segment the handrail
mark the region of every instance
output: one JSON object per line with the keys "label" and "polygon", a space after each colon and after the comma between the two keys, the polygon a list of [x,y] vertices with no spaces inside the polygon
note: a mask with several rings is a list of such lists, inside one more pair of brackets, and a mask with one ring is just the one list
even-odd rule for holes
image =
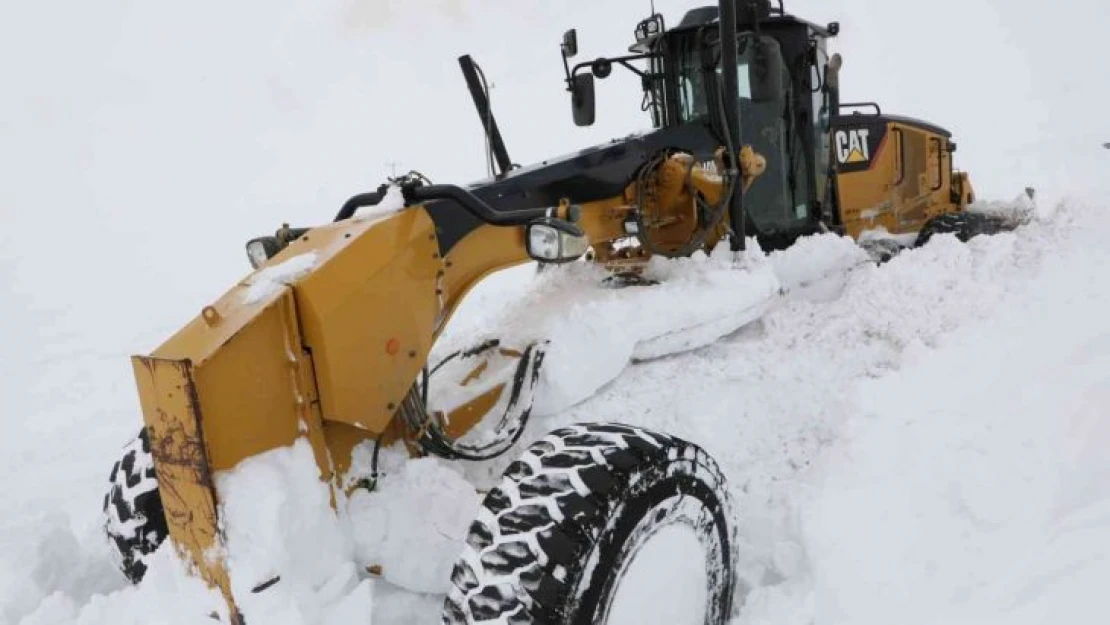
{"label": "handrail", "polygon": [[878,103],[872,102],[861,102],[859,103],[840,103],[840,109],[851,108],[874,108],[875,111],[874,115],[882,115],[882,110]]}
{"label": "handrail", "polygon": [[359,194],[349,199],[342,207],[333,221],[337,222],[351,218],[359,208],[375,206],[381,203],[387,194],[388,186],[383,184],[375,192]]}
{"label": "handrail", "polygon": [[937,158],[938,174],[937,182],[935,187],[931,187],[931,192],[938,191],[944,187],[943,172],[944,146],[940,138],[936,137],[929,139],[933,142],[936,142],[938,154]]}
{"label": "handrail", "polygon": [[905,180],[906,175],[905,166],[905,156],[904,133],[902,129],[897,127],[893,127],[891,132],[897,135],[898,157],[898,166],[899,178],[894,182],[894,186],[901,185]]}
{"label": "handrail", "polygon": [[401,187],[407,203],[419,203],[436,200],[451,200],[485,223],[496,226],[521,226],[548,215],[548,209],[544,208],[503,211],[496,210],[472,193],[455,185],[414,185]]}

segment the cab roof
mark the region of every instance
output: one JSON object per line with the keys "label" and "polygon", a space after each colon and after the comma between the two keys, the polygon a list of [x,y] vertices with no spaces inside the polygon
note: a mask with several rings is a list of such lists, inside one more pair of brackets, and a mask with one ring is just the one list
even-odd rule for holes
{"label": "cab roof", "polygon": [[[688,11],[677,27],[671,30],[675,31],[692,29],[715,24],[719,22],[719,7],[714,5],[697,8]],[[804,25],[820,37],[828,37],[832,36],[827,27],[818,25],[783,12],[779,13],[780,8],[772,10],[768,8],[761,20],[761,25],[784,25],[793,24]],[[754,24],[750,10],[738,12],[738,26],[749,26]]]}

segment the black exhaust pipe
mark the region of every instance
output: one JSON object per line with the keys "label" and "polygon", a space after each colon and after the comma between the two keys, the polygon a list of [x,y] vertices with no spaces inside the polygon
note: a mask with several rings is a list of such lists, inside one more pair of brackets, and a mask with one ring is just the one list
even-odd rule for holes
{"label": "black exhaust pipe", "polygon": [[737,38],[737,3],[746,0],[719,0],[719,15],[724,109],[723,114],[730,165],[736,172],[730,202],[730,225],[734,235],[731,244],[732,251],[743,251],[746,245],[746,235],[743,190],[740,179],[738,151],[742,141],[739,99],[739,88]]}

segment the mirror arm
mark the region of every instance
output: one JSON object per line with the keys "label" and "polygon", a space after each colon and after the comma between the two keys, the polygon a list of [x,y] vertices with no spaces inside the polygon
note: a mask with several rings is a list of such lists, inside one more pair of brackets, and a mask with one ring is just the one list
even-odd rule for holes
{"label": "mirror arm", "polygon": [[576,64],[571,72],[572,78],[578,74],[582,69],[591,69],[594,64],[598,61],[606,61],[622,65],[642,77],[646,75],[645,72],[641,71],[630,65],[630,61],[644,60],[656,57],[658,55],[651,53],[639,54],[619,57],[607,58],[604,57],[590,61],[580,63]]}
{"label": "mirror arm", "polygon": [[636,67],[632,65],[629,61],[623,60],[619,60],[616,62],[625,67],[629,70],[634,73],[641,78],[647,78],[647,72]]}

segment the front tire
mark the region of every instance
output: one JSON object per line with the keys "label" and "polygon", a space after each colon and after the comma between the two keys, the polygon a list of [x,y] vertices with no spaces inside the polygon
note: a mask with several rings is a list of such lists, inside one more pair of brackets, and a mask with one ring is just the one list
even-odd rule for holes
{"label": "front tire", "polygon": [[[535,444],[510,466],[498,487],[486,496],[452,576],[452,587],[444,605],[443,622],[449,625],[493,623],[583,625],[651,622],[706,625],[724,625],[731,616],[736,573],[735,531],[725,481],[715,462],[699,447],[672,437],[625,425],[578,425],[553,432]],[[685,581],[701,587],[682,613],[668,613],[668,607],[683,599],[675,589]],[[666,581],[662,587],[627,588],[661,571]],[[690,565],[686,574],[667,558],[677,558]],[[660,556],[674,540],[671,555]],[[667,593],[652,601],[651,593]]]}
{"label": "front tire", "polygon": [[143,428],[137,437],[125,447],[121,459],[115,463],[109,477],[110,487],[104,498],[103,511],[105,516],[104,529],[114,553],[117,564],[129,581],[137,585],[147,572],[147,561],[165,540],[168,535],[168,528],[158,486],[147,429]]}

